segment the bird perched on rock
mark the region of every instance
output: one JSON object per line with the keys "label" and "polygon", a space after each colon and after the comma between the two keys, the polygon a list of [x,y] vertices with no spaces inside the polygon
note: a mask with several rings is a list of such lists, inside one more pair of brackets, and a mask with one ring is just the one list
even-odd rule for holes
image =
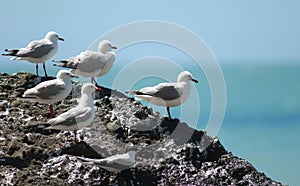
{"label": "bird perched on rock", "polygon": [[110,172],[119,172],[123,170],[127,169],[134,165],[135,161],[135,159],[136,151],[130,151],[128,152],[123,154],[119,154],[105,158],[101,159],[95,159],[79,157],[78,158],[82,160],[88,164],[92,165],[96,165]]}
{"label": "bird perched on rock", "polygon": [[64,39],[59,37],[57,33],[51,31],[46,34],[46,35],[44,39],[38,40],[33,41],[28,44],[26,48],[14,49],[5,49],[6,54],[1,54],[4,56],[15,56],[10,60],[26,60],[32,63],[36,63],[36,74],[38,77],[38,64],[41,63],[43,64],[44,74],[45,72],[45,77],[47,77],[46,67],[45,66],[45,62],[55,55],[58,49],[58,46],[57,41],[60,40],[64,41]]}
{"label": "bird perched on rock", "polygon": [[111,42],[107,40],[104,40],[100,42],[98,47],[98,51],[93,51],[87,50],[74,57],[72,57],[66,60],[55,60],[52,62],[57,62],[60,64],[54,64],[54,66],[64,67],[73,69],[70,71],[75,74],[80,75],[84,77],[91,77],[91,81],[93,84],[94,82],[97,87],[101,87],[96,83],[95,77],[101,76],[104,75],[109,72],[109,71],[112,67],[115,60],[115,52],[112,51],[112,49],[117,49],[117,47],[113,46]]}
{"label": "bird perched on rock", "polygon": [[95,110],[93,102],[93,98],[92,94],[98,88],[94,85],[90,83],[87,83],[82,86],[81,91],[81,96],[77,106],[48,121],[47,123],[51,125],[52,126],[45,128],[48,129],[53,129],[70,131],[74,131],[74,142],[76,145],[77,141],[76,136],[76,131],[87,126],[93,122],[95,117]]}
{"label": "bird perched on rock", "polygon": [[51,80],[45,81],[40,83],[34,87],[25,91],[22,97],[24,99],[28,99],[28,100],[37,102],[45,104],[49,104],[50,112],[50,117],[51,119],[54,115],[53,108],[53,104],[57,102],[61,101],[67,97],[70,93],[72,90],[72,85],[71,78],[76,77],[77,77],[70,72],[66,70],[60,70],[57,74],[57,78],[53,80]]}
{"label": "bird perched on rock", "polygon": [[195,79],[194,79],[191,73],[187,71],[183,71],[178,75],[176,83],[161,83],[155,86],[151,87],[146,87],[139,90],[134,90],[126,91],[126,93],[132,94],[138,99],[140,99],[159,106],[166,106],[166,107],[170,121],[172,118],[170,112],[170,107],[174,107],[180,105],[186,101],[190,93],[190,88],[191,90],[190,83],[192,81],[197,83],[199,82]]}

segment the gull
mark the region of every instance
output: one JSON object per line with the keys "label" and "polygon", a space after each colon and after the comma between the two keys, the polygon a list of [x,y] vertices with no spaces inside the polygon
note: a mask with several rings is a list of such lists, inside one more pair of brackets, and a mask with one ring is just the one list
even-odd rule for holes
{"label": "gull", "polygon": [[5,49],[6,54],[1,54],[4,56],[15,56],[10,60],[26,60],[32,63],[36,63],[36,74],[38,77],[38,63],[42,63],[45,75],[45,77],[48,77],[46,71],[45,62],[53,56],[54,56],[58,49],[58,46],[57,41],[59,40],[64,41],[64,39],[59,37],[57,33],[51,31],[46,34],[46,35],[44,39],[38,40],[33,41],[28,44],[26,48],[14,49]]}
{"label": "gull", "polygon": [[195,79],[194,79],[191,73],[187,71],[183,71],[178,75],[176,83],[161,83],[155,86],[151,87],[146,87],[139,90],[134,90],[126,91],[126,93],[131,94],[132,94],[138,99],[140,99],[159,106],[166,106],[166,107],[170,121],[172,118],[170,112],[170,107],[174,107],[180,105],[186,101],[190,93],[190,88],[191,90],[190,83],[192,81],[197,83],[199,82]]}
{"label": "gull", "polygon": [[126,169],[130,168],[135,163],[135,159],[136,151],[130,151],[128,152],[123,154],[119,154],[105,158],[101,159],[93,159],[89,158],[79,157],[78,158],[82,160],[88,164],[92,165],[96,165],[110,172],[119,172]]}
{"label": "gull", "polygon": [[100,42],[98,47],[98,51],[93,51],[87,50],[74,57],[70,57],[69,59],[65,60],[53,60],[53,62],[57,62],[60,64],[54,64],[54,66],[64,67],[73,69],[70,71],[75,74],[80,75],[84,77],[91,77],[91,82],[95,84],[97,87],[101,87],[96,83],[95,76],[102,76],[109,72],[109,71],[112,67],[115,60],[115,52],[112,51],[112,49],[117,49],[117,47],[113,46],[111,42],[107,40],[104,40]]}
{"label": "gull", "polygon": [[69,95],[72,90],[72,85],[71,78],[74,78],[72,77],[79,78],[70,72],[66,70],[60,70],[57,74],[57,79],[45,81],[40,83],[34,87],[25,91],[22,97],[23,99],[27,99],[31,101],[37,102],[45,104],[49,104],[50,114],[50,118],[52,118],[54,114],[53,111],[53,104],[60,101],[64,99]]}
{"label": "gull", "polygon": [[94,86],[94,85],[90,83],[87,83],[82,86],[81,91],[81,97],[79,101],[77,106],[63,113],[55,118],[48,120],[50,121],[46,122],[52,126],[45,128],[48,129],[53,129],[70,131],[74,131],[74,143],[77,144],[76,133],[77,130],[85,127],[92,123],[95,117],[95,110],[93,102],[93,98],[92,93],[98,88]]}

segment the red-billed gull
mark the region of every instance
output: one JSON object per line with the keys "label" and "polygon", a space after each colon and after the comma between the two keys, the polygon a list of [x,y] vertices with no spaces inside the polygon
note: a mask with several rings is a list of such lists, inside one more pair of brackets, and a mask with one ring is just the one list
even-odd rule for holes
{"label": "red-billed gull", "polygon": [[98,87],[100,87],[97,83],[94,77],[96,77],[104,75],[109,72],[109,71],[112,67],[116,57],[115,52],[112,51],[112,49],[117,49],[117,47],[113,46],[111,42],[107,40],[104,40],[100,42],[98,47],[98,51],[93,51],[87,50],[74,57],[72,57],[66,60],[55,60],[52,62],[59,62],[59,64],[53,64],[56,66],[71,68],[72,70],[71,72],[75,74],[80,75],[84,77],[91,77],[91,81]]}
{"label": "red-billed gull", "polygon": [[48,129],[53,129],[70,131],[74,131],[74,141],[75,145],[77,142],[76,135],[76,131],[92,123],[95,117],[95,110],[93,102],[93,98],[92,93],[98,88],[94,85],[90,83],[87,83],[82,86],[81,93],[81,97],[79,101],[77,106],[63,113],[55,118],[48,120],[50,121],[46,122],[52,126],[45,128]]}
{"label": "red-billed gull", "polygon": [[190,88],[191,90],[190,83],[192,81],[197,83],[199,82],[195,79],[194,79],[191,73],[187,71],[183,71],[178,75],[176,83],[161,83],[155,86],[151,87],[146,87],[139,90],[134,90],[126,91],[127,93],[132,94],[137,98],[151,103],[160,106],[166,106],[169,118],[170,119],[171,119],[170,108],[171,107],[179,106],[180,105],[186,101],[190,93]]}
{"label": "red-billed gull", "polygon": [[66,70],[60,70],[57,74],[57,79],[45,81],[40,83],[34,87],[25,91],[22,97],[22,98],[41,103],[45,104],[49,104],[50,110],[50,117],[52,118],[54,114],[53,111],[53,104],[64,99],[69,95],[72,90],[72,85],[71,78],[73,77],[77,77],[70,72]]}
{"label": "red-billed gull", "polygon": [[127,169],[134,165],[135,161],[135,159],[136,151],[130,151],[128,152],[123,154],[119,154],[105,158],[101,159],[93,159],[89,158],[79,157],[78,158],[86,162],[86,164],[95,165],[96,165],[110,172],[119,172],[123,170]]}
{"label": "red-billed gull", "polygon": [[51,31],[46,34],[46,35],[44,39],[38,40],[33,41],[28,44],[26,48],[14,49],[5,49],[6,54],[2,54],[2,55],[7,56],[15,56],[10,60],[26,60],[32,63],[36,63],[36,74],[38,77],[38,63],[43,63],[43,68],[45,73],[45,77],[47,77],[47,74],[45,66],[45,62],[51,58],[53,56],[54,56],[58,49],[58,46],[57,41],[60,40],[64,41],[64,39],[59,37],[57,33]]}

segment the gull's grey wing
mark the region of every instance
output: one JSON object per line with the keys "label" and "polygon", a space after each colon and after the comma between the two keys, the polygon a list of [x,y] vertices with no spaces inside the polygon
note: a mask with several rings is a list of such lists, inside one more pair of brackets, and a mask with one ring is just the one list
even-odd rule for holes
{"label": "gull's grey wing", "polygon": [[28,94],[29,98],[31,96],[38,97],[42,99],[50,99],[57,96],[58,95],[65,91],[66,87],[66,85],[64,84],[57,84],[53,83],[53,84],[44,85],[38,86],[34,88],[32,88],[36,90],[37,91],[33,91]]}
{"label": "gull's grey wing", "polygon": [[48,54],[53,48],[54,50],[54,45],[51,43],[45,43],[41,41],[33,41],[25,48],[20,49],[18,53],[17,54],[18,57],[24,57],[39,58],[44,56]]}
{"label": "gull's grey wing", "polygon": [[53,62],[55,62],[62,63],[60,64],[55,64],[55,66],[66,67],[66,68],[77,69],[83,72],[89,73],[93,73],[96,70],[102,69],[107,61],[106,56],[99,52],[86,50],[87,51],[82,52],[78,55],[73,57],[71,57],[67,60],[58,60]]}
{"label": "gull's grey wing", "polygon": [[81,53],[78,56],[78,64],[76,68],[84,72],[89,72],[91,73],[95,71],[96,70],[102,69],[107,61],[106,56],[99,52],[93,51],[86,51]]}
{"label": "gull's grey wing", "polygon": [[30,50],[44,42],[46,41],[43,39],[40,40],[36,40],[29,43],[26,48]]}
{"label": "gull's grey wing", "polygon": [[158,88],[158,91],[153,94],[153,96],[158,97],[165,100],[171,100],[176,99],[180,97],[180,95],[177,89],[172,85],[168,86],[161,87],[159,90]]}
{"label": "gull's grey wing", "polygon": [[137,95],[148,95],[160,98],[164,100],[171,100],[179,98],[181,96],[182,92],[179,92],[176,88],[174,84],[168,84],[162,83],[154,87],[148,87],[144,88],[139,91],[135,91],[133,92]]}
{"label": "gull's grey wing", "polygon": [[52,127],[54,127],[58,125],[65,126],[69,126],[74,125],[74,124],[83,122],[87,120],[92,116],[92,112],[90,107],[84,107],[80,109],[77,107],[74,108],[62,114],[55,118],[49,120],[48,123],[52,125]]}

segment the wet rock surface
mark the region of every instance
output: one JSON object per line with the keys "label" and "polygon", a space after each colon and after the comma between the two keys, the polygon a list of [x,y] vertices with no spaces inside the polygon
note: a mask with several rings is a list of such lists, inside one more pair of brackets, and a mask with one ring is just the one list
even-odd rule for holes
{"label": "wet rock surface", "polygon": [[[225,149],[217,138],[209,136],[203,131],[197,131],[177,119],[170,121],[166,118],[119,92],[104,88],[103,92],[95,94],[95,103],[97,114],[94,122],[89,126],[78,131],[79,144],[73,144],[74,134],[70,132],[44,129],[49,116],[48,106],[20,99],[24,91],[45,80],[32,74],[21,72],[13,75],[0,73],[0,184],[5,185],[281,185],[280,183],[272,180],[262,173],[258,172],[250,163],[233,155]],[[101,158],[120,153],[127,153],[130,149],[137,151],[136,163],[132,168],[116,173],[111,173],[94,165],[85,165],[77,156],[92,158]],[[74,88],[71,95],[65,100],[54,105],[56,116],[76,105],[76,98],[80,92],[80,83],[74,82]]]}

